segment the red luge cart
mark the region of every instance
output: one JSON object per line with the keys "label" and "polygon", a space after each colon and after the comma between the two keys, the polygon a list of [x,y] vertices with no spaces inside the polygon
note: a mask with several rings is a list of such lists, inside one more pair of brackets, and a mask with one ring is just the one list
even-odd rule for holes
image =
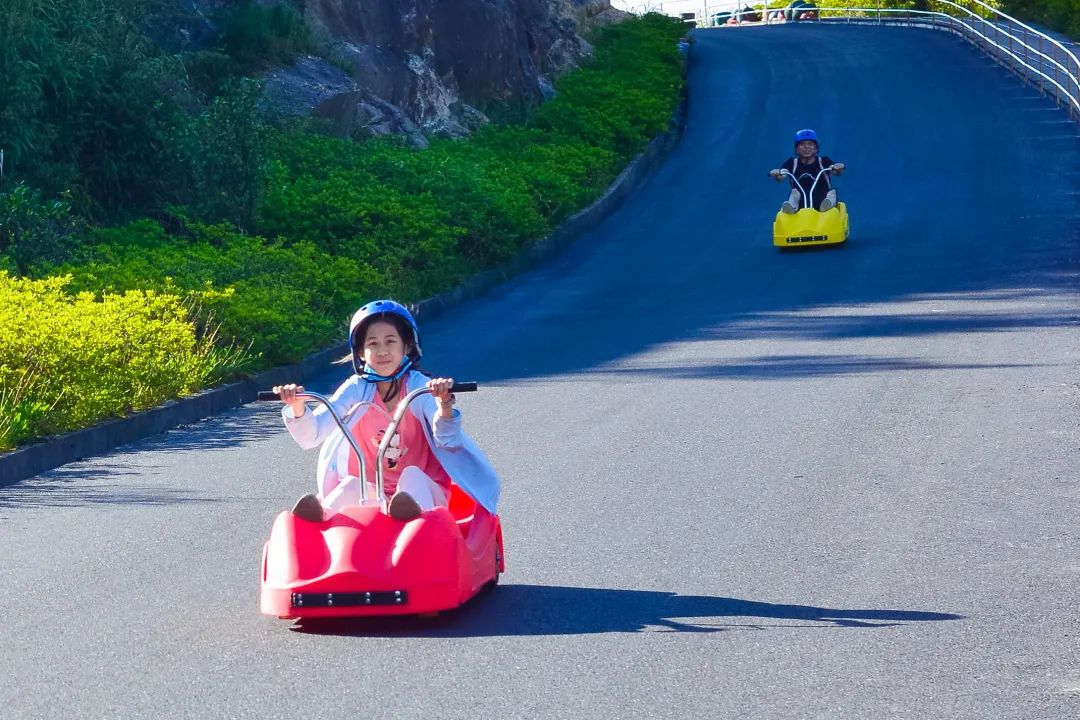
{"label": "red luge cart", "polygon": [[[287,511],[278,514],[263,552],[260,607],[263,614],[286,618],[426,614],[459,607],[487,585],[496,583],[504,568],[503,541],[499,517],[486,510],[456,485],[451,486],[449,507],[426,511],[412,521],[402,522],[387,515],[381,474],[382,457],[409,403],[427,389],[411,392],[400,405],[385,434],[384,446],[379,447],[375,499],[368,499],[363,457],[343,422],[325,397],[308,391],[299,396],[324,403],[360,459],[362,498],[361,505],[347,507],[317,523],[302,519]],[[476,390],[476,383],[456,383],[454,392]],[[275,393],[259,393],[259,399],[276,399]]]}

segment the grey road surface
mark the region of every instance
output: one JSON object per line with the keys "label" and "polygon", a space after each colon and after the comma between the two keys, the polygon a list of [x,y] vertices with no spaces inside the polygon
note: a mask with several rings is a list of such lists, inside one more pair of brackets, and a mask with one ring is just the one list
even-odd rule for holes
{"label": "grey road surface", "polygon": [[[959,719],[1072,720],[1080,716],[1080,432],[1080,230],[1080,145],[1077,128],[1053,105],[952,36],[915,29],[802,25],[701,32],[692,53],[688,126],[678,151],[622,209],[556,260],[422,327],[429,369],[482,383],[481,393],[461,399],[467,427],[504,475],[503,517],[509,565],[502,587],[438,618],[311,624],[259,616],[257,600],[260,550],[276,513],[314,486],[315,453],[303,453],[282,430],[277,406],[253,405],[0,490],[0,590],[7,616],[0,639],[0,705],[8,718],[546,718]],[[804,126],[818,130],[825,152],[850,168],[836,183],[852,214],[852,242],[839,249],[782,254],[771,247],[771,220],[786,192],[765,175],[791,153],[790,136]],[[337,369],[311,387],[329,390],[343,376]]]}

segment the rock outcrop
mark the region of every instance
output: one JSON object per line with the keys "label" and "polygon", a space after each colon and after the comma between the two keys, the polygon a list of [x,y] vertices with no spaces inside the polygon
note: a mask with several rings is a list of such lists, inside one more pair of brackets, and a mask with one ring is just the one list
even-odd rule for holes
{"label": "rock outcrop", "polygon": [[[627,14],[612,8],[608,0],[248,0],[263,6],[288,5],[301,13],[318,50],[288,66],[265,71],[264,111],[275,116],[315,116],[331,119],[342,135],[361,137],[401,133],[415,146],[425,146],[428,136],[463,137],[492,118],[512,119],[554,95],[554,80],[592,54],[581,34],[587,26],[621,20]],[[215,45],[217,14],[237,0],[175,0],[175,13],[160,15],[150,34],[169,51],[206,49]]]}
{"label": "rock outcrop", "polygon": [[343,134],[357,137],[401,132],[421,146],[424,135],[462,137],[492,116],[513,118],[551,96],[554,80],[590,55],[591,48],[578,32],[588,23],[615,21],[621,14],[603,0],[305,0],[302,8],[306,22],[314,33],[325,57],[305,57],[292,66],[267,74],[266,103],[282,114],[312,114],[333,119]]}

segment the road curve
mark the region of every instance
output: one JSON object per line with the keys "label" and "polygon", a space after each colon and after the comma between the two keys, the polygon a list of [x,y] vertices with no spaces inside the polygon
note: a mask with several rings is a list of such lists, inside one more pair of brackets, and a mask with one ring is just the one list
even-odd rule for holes
{"label": "road curve", "polygon": [[[505,476],[503,514],[509,567],[502,586],[459,611],[433,619],[306,626],[261,617],[256,607],[260,549],[275,513],[313,486],[315,453],[302,453],[284,433],[275,407],[250,406],[0,490],[0,589],[8,617],[0,642],[0,706],[17,718],[553,718],[710,717],[767,719],[992,718],[1063,720],[1080,716],[1080,663],[1076,641],[1080,584],[1080,332],[1080,231],[1080,142],[1065,114],[957,38],[928,30],[800,25],[699,32],[691,55],[689,116],[683,142],[664,166],[621,210],[555,260],[422,328],[428,368],[482,381],[481,393],[461,399],[468,428]],[[771,220],[785,192],[765,175],[790,153],[790,136],[802,126],[818,130],[826,153],[849,167],[837,184],[853,218],[850,245],[821,251],[779,254],[771,245]],[[341,374],[328,374],[315,389],[331,388]]]}

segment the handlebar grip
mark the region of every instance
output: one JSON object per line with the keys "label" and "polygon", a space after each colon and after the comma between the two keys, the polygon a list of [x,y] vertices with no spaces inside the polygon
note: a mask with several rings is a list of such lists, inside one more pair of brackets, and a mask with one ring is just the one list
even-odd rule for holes
{"label": "handlebar grip", "polygon": [[257,394],[257,401],[264,401],[279,400],[279,394],[272,391],[259,391]]}
{"label": "handlebar grip", "polygon": [[478,389],[478,381],[459,381],[454,383],[450,389],[453,392],[476,392]]}

